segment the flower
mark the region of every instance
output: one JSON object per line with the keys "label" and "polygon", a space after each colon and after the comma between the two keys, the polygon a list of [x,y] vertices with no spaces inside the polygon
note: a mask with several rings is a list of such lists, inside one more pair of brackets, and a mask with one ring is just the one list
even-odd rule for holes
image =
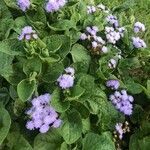
{"label": "flower", "polygon": [[58,117],[58,115],[57,113],[52,106],[49,105],[49,104],[51,100],[51,95],[47,93],[45,94],[35,98],[31,101],[32,106],[27,112],[26,110],[26,114],[30,116],[31,119],[26,123],[26,128],[30,130],[39,129],[39,130],[41,133],[45,133],[50,129],[48,128],[55,126],[53,127],[57,128],[61,125],[61,121]]}
{"label": "flower", "polygon": [[73,87],[74,81],[74,77],[70,75],[66,74],[64,74],[60,76],[57,80],[57,82],[58,82],[60,87],[63,89],[67,89],[68,88]]}
{"label": "flower", "polygon": [[66,73],[59,76],[59,79],[58,77],[57,81],[59,85],[62,89],[67,89],[71,87],[73,87],[74,81],[74,76],[75,72],[74,68],[70,67],[66,68],[65,71]]}
{"label": "flower", "polygon": [[70,76],[74,76],[75,72],[74,68],[70,67],[66,68],[65,71],[66,73],[72,75]]}
{"label": "flower", "polygon": [[117,65],[117,63],[115,59],[110,59],[108,63],[108,67],[111,69],[115,69]]}
{"label": "flower", "polygon": [[30,4],[31,6],[30,0],[18,0],[17,3],[17,4],[20,8],[21,10],[25,12],[28,8],[29,10]]}
{"label": "flower", "polygon": [[133,46],[136,48],[146,48],[147,46],[145,42],[141,39],[138,37],[132,37]]}
{"label": "flower", "polygon": [[109,14],[106,18],[106,21],[110,24],[114,26],[116,29],[119,25],[119,23],[116,16],[110,15]]}
{"label": "flower", "polygon": [[117,91],[113,92],[115,93],[111,95],[110,96],[109,98],[118,110],[126,115],[131,115],[132,113],[133,106],[132,105],[133,100],[134,100],[132,96],[127,94],[126,90],[122,90],[121,92]]}
{"label": "flower", "polygon": [[61,124],[62,120],[58,119],[53,123],[53,127],[55,128],[58,128]]}
{"label": "flower", "polygon": [[88,14],[92,14],[92,13],[96,12],[96,7],[94,6],[87,6],[87,12]]}
{"label": "flower", "polygon": [[110,89],[117,90],[119,88],[120,84],[118,80],[109,80],[106,82],[106,86],[112,88]]}
{"label": "flower", "polygon": [[134,32],[137,33],[141,31],[143,31],[144,33],[145,29],[145,25],[140,22],[136,22],[134,25]]}
{"label": "flower", "polygon": [[108,52],[108,48],[105,46],[103,46],[101,50],[103,53],[107,53]]}
{"label": "flower", "polygon": [[87,39],[87,35],[84,33],[82,33],[80,37],[81,40],[86,40]]}
{"label": "flower", "polygon": [[117,41],[120,40],[122,33],[123,35],[122,31],[121,33],[117,31],[114,31],[116,30],[112,27],[105,27],[105,30],[106,38],[109,43],[116,44]]}
{"label": "flower", "polygon": [[117,123],[115,126],[115,128],[117,132],[119,135],[119,139],[122,139],[123,137],[123,132],[124,134],[123,129],[123,127],[122,129],[123,125],[122,123]]}
{"label": "flower", "polygon": [[31,26],[25,26],[22,30],[22,31],[19,37],[17,38],[20,40],[27,39],[25,40],[37,39],[38,37],[38,36],[35,30],[33,30]]}
{"label": "flower", "polygon": [[49,0],[46,5],[45,8],[45,9],[49,14],[49,12],[53,12],[57,11],[65,5],[67,1],[65,0]]}
{"label": "flower", "polygon": [[92,47],[95,48],[98,46],[98,43],[95,41],[92,42]]}

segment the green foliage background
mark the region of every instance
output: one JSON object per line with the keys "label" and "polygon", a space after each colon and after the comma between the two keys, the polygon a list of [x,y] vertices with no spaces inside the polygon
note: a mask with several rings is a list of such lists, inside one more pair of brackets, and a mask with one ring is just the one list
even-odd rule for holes
{"label": "green foliage background", "polygon": [[[121,144],[123,149],[136,150],[149,150],[150,144],[150,53],[149,49],[150,43],[150,0],[86,0],[70,0],[66,7],[58,12],[51,15],[46,14],[43,8],[45,0],[32,0],[34,7],[25,14],[20,11],[16,4],[16,0],[0,0],[0,76],[0,149],[5,150],[97,150],[115,150],[115,144],[113,141],[113,135],[114,127],[117,122],[124,122],[125,119],[130,122],[131,132],[125,136],[124,140]],[[102,3],[110,8],[119,19],[120,23],[128,29],[127,38],[122,41],[120,47],[123,51],[124,56],[119,62],[117,70],[111,72],[106,64],[110,58],[114,55],[115,51],[112,47],[112,53],[99,58],[93,58],[85,46],[79,42],[79,38],[82,31],[89,25],[96,25],[101,29],[105,28],[104,17],[99,14],[92,16],[86,16],[86,5],[94,5]],[[41,94],[47,92],[53,94],[52,101],[52,105],[60,115],[63,121],[63,125],[58,129],[52,129],[45,134],[39,134],[38,131],[30,131],[25,128],[25,124],[28,118],[24,113],[26,109],[30,106],[29,100],[36,95]],[[135,99],[133,116],[126,117],[116,110],[114,106],[108,101],[109,92],[104,85],[106,80],[111,78],[117,78],[121,84],[121,88],[125,88],[129,93],[133,95]],[[144,23],[146,27],[146,33],[142,37],[148,45],[145,50],[138,50],[130,53],[130,42],[128,37],[132,36],[132,31],[133,25],[135,21],[140,21]],[[56,86],[56,80],[66,67],[70,65],[76,69],[75,81],[75,86],[68,92],[63,92]],[[40,38],[36,41],[30,43],[20,42],[17,38],[20,33],[22,28],[27,25],[31,25],[37,32]]]}

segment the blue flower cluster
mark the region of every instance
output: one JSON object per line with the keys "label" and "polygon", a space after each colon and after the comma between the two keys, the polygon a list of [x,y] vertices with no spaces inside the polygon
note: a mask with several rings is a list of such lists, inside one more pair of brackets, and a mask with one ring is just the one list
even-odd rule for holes
{"label": "blue flower cluster", "polygon": [[[111,101],[115,106],[118,110],[126,115],[131,115],[132,113],[132,107],[133,109],[132,103],[134,100],[134,98],[130,95],[128,95],[126,90],[121,90],[121,92],[117,91],[115,91],[113,95],[112,93],[109,97],[109,98]],[[118,90],[118,89],[120,85],[119,81],[114,79],[106,81],[106,86],[112,89],[113,90]]]}
{"label": "blue flower cluster", "polygon": [[47,5],[46,3],[45,10],[48,12],[53,12],[57,11],[65,5],[67,1],[65,0],[48,0]]}
{"label": "blue flower cluster", "polygon": [[[146,48],[147,46],[145,42],[144,43],[144,39],[143,41],[140,37],[132,37],[133,46],[136,48]],[[139,33],[140,31],[143,32],[145,31],[145,25],[140,22],[136,22],[134,25],[134,31],[135,33]]]}
{"label": "blue flower cluster", "polygon": [[70,67],[66,68],[65,71],[67,73],[60,75],[60,76],[57,80],[57,81],[59,85],[62,89],[67,89],[71,87],[73,87],[74,81],[75,76],[74,78],[75,71],[74,68]]}
{"label": "blue flower cluster", "polygon": [[22,31],[19,37],[18,38],[19,40],[23,40],[23,39],[27,40],[36,39],[38,38],[38,36],[35,30],[33,30],[31,26],[25,26],[22,30]]}
{"label": "blue flower cluster", "polygon": [[132,103],[134,100],[134,98],[130,95],[127,94],[126,90],[121,90],[121,92],[117,91],[114,92],[114,94],[110,95],[109,99],[111,100],[111,101],[115,106],[118,110],[126,115],[130,115],[132,114],[132,110],[133,108]]}
{"label": "blue flower cluster", "polygon": [[[47,4],[46,2],[45,10],[48,12],[53,12],[57,11],[65,5],[67,1],[65,0],[48,0]],[[17,3],[17,4],[21,10],[25,12],[26,10],[30,8],[31,4],[30,0],[18,0]]]}
{"label": "blue flower cluster", "polygon": [[99,30],[97,26],[91,26],[93,27],[88,27],[86,28],[86,32],[81,34],[80,39],[83,40],[89,40],[91,43],[93,49],[97,49],[102,52],[105,53],[109,52],[108,51],[108,48],[105,46],[106,42],[102,39],[103,38],[97,35],[97,34]]}
{"label": "blue flower cluster", "polygon": [[18,0],[17,3],[21,10],[25,12],[28,8],[29,10],[29,8],[31,4],[30,0]]}
{"label": "blue flower cluster", "polygon": [[46,133],[49,129],[50,127],[57,128],[60,126],[62,121],[58,118],[58,114],[57,113],[52,106],[49,105],[51,99],[51,95],[49,94],[45,94],[43,95],[42,95],[33,99],[31,102],[32,103],[32,107],[27,111],[26,110],[26,114],[30,116],[31,119],[26,123],[26,128],[30,130],[39,129],[40,132],[42,133]]}
{"label": "blue flower cluster", "polygon": [[113,90],[117,90],[119,88],[120,84],[118,80],[109,80],[106,82],[106,86],[111,88]]}

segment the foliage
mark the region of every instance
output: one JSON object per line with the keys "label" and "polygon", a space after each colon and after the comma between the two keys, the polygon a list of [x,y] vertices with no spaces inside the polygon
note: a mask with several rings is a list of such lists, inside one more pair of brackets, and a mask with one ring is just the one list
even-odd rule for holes
{"label": "foliage", "polygon": [[[136,150],[148,150],[150,145],[150,53],[149,49],[150,43],[150,0],[90,0],[70,0],[59,11],[48,13],[45,10],[46,1],[42,0],[30,0],[32,4],[28,10],[24,12],[19,8],[16,0],[0,0],[0,84],[0,149],[7,150],[102,150],[115,150],[118,145],[123,149]],[[116,49],[111,43],[107,44],[108,53],[104,54],[98,54],[93,53],[88,41],[83,41],[79,38],[85,30],[87,26],[97,26],[101,32],[97,33],[104,38],[105,27],[107,23],[105,19],[107,15],[101,11],[91,14],[87,14],[87,6],[95,5],[102,3],[111,9],[111,13],[116,15],[121,25],[127,29],[123,38],[117,42]],[[51,105],[58,113],[62,121],[60,128],[56,129],[51,128],[48,132],[43,134],[36,131],[31,131],[26,128],[27,117],[25,113],[28,109],[33,98],[46,93],[51,94]],[[133,112],[131,116],[127,116],[117,110],[111,102],[109,98],[113,91],[108,88],[105,83],[110,79],[115,79],[119,81],[120,85],[120,89],[126,89],[130,95],[134,96],[133,108]],[[132,44],[133,30],[134,23],[138,21],[142,22],[146,25],[146,30],[145,34],[140,33],[139,36],[143,38],[148,47],[144,49],[135,49]],[[73,87],[66,89],[61,89],[58,84],[57,80],[67,67],[75,68],[74,83]],[[130,132],[124,135],[123,140],[115,141],[114,133],[116,123],[122,123],[126,121],[129,123]],[[26,26],[31,26],[33,30],[37,33],[38,38],[29,40],[19,40],[18,38],[22,33],[22,29]],[[109,60],[113,58],[117,61],[117,67],[112,69],[108,66]],[[118,50],[121,50],[121,59],[117,58]]]}

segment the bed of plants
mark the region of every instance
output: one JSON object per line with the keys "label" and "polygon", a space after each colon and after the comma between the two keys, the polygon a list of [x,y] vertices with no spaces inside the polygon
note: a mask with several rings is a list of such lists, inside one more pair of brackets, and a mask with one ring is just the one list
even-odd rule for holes
{"label": "bed of plants", "polygon": [[149,150],[150,144],[150,53],[149,47],[150,37],[150,0],[57,0],[0,0],[0,106],[0,149],[5,150],[109,150]]}

